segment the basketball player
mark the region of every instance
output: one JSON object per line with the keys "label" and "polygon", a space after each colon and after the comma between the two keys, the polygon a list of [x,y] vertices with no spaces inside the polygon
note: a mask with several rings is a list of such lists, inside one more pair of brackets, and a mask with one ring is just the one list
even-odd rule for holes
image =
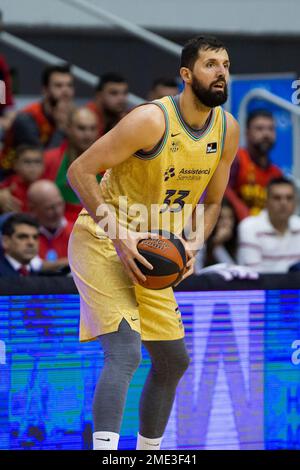
{"label": "basketball player", "polygon": [[[238,147],[238,124],[231,115],[221,109],[227,98],[227,86],[229,75],[229,58],[225,46],[215,38],[199,36],[187,42],[182,51],[180,73],[185,85],[184,91],[175,97],[166,97],[136,108],[120,121],[118,125],[97,141],[72,164],[68,172],[69,182],[85,207],[76,221],[69,243],[69,260],[74,279],[80,294],[80,341],[99,340],[104,351],[104,366],[95,390],[93,405],[93,418],[94,424],[93,449],[117,449],[121,424],[128,387],[141,359],[141,341],[147,349],[151,358],[152,366],[143,389],[139,407],[140,422],[136,449],[158,450],[169,418],[178,382],[188,367],[189,359],[184,340],[184,329],[172,289],[150,290],[143,287],[144,276],[135,263],[135,259],[151,269],[150,264],[137,251],[138,240],[149,235],[128,232],[124,235],[125,225],[119,225],[116,235],[107,233],[106,228],[120,218],[119,196],[127,196],[128,207],[136,203],[143,204],[150,210],[151,204],[157,204],[173,213],[190,203],[194,209],[205,190],[204,233],[206,240],[217,220],[231,165]],[[195,248],[185,244],[189,259],[185,278],[193,272]],[[101,170],[108,170],[98,187],[96,176]],[[108,213],[97,215],[102,204],[107,204]],[[171,231],[178,232],[171,219]],[[128,214],[127,227],[131,219]]]}

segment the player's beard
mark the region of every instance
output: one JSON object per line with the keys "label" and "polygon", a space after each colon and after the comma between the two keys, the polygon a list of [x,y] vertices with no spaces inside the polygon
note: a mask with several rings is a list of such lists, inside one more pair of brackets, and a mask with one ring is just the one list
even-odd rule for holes
{"label": "player's beard", "polygon": [[[228,89],[227,84],[224,79],[219,79],[214,82],[207,88],[193,75],[192,83],[191,86],[194,94],[201,104],[205,105],[209,108],[213,108],[217,106],[223,105],[227,101],[228,95]],[[215,90],[211,87],[216,84],[221,82],[224,83],[224,90]]]}

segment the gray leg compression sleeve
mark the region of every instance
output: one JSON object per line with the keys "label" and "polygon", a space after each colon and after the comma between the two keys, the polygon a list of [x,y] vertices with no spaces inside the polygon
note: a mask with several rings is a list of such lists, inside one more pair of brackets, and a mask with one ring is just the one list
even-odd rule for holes
{"label": "gray leg compression sleeve", "polygon": [[185,344],[184,339],[169,341],[144,341],[143,343],[150,355],[152,362],[152,366],[146,381],[141,397],[139,413],[140,417],[140,425],[139,434],[143,436],[152,439],[162,437],[164,433],[172,408],[175,396],[176,388],[180,379],[188,367],[189,363],[189,358]]}
{"label": "gray leg compression sleeve", "polygon": [[[101,335],[99,339],[104,352],[104,366],[95,389],[93,404],[93,410],[94,432],[101,431],[120,433],[121,426],[128,389],[131,379],[141,360],[141,339],[139,334],[131,329],[127,322],[123,319],[117,332]],[[140,420],[140,427],[139,432],[143,437],[154,438],[162,437],[170,415],[175,396],[177,384],[187,368],[189,363],[189,357],[187,353],[184,339],[170,341],[146,341],[142,342],[151,356],[152,366],[145,383],[142,393],[139,410]]]}
{"label": "gray leg compression sleeve", "polygon": [[139,334],[131,329],[127,322],[123,319],[117,332],[107,334],[99,336],[99,339],[104,352],[104,366],[97,384],[95,390],[93,402],[93,410],[94,432],[99,431],[105,431],[114,432],[119,434],[129,385],[133,375],[141,360],[141,339]]}

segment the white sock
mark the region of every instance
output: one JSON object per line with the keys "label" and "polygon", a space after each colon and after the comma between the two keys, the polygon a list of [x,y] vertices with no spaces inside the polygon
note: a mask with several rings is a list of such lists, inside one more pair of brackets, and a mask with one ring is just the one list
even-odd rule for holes
{"label": "white sock", "polygon": [[160,448],[163,437],[160,438],[150,439],[142,436],[138,433],[136,450],[154,450],[152,451],[160,450]]}
{"label": "white sock", "polygon": [[118,448],[119,436],[120,438],[119,434],[112,432],[94,432],[93,435],[93,450],[117,450]]}

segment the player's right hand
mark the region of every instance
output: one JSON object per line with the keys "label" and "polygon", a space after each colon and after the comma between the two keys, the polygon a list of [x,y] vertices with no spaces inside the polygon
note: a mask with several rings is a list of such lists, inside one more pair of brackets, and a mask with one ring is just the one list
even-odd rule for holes
{"label": "player's right hand", "polygon": [[117,238],[112,240],[113,244],[126,272],[134,284],[141,284],[145,282],[146,278],[134,261],[137,260],[147,268],[151,270],[154,268],[139,252],[137,248],[138,242],[143,239],[150,238],[158,238],[160,235],[147,232],[133,232],[127,231],[127,235],[126,238]]}
{"label": "player's right hand", "polygon": [[179,280],[174,286],[175,287],[179,285],[183,280],[190,276],[194,274],[195,261],[197,252],[193,250],[187,241],[182,238],[181,237],[181,242],[182,242],[185,248],[186,255],[187,259],[187,262],[182,275]]}

